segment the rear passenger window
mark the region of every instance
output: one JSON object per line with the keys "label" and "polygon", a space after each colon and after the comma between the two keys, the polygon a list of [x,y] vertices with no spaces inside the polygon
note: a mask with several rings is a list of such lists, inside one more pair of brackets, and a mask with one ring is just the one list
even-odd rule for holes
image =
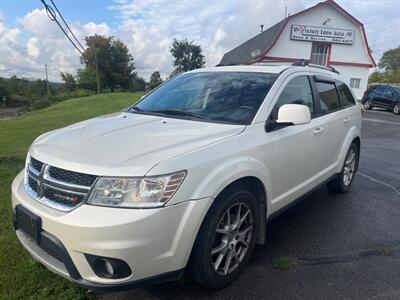
{"label": "rear passenger window", "polygon": [[374,88],[374,91],[378,93],[384,93],[385,89],[384,86],[378,86]]}
{"label": "rear passenger window", "polygon": [[277,102],[274,108],[274,116],[276,119],[278,110],[282,105],[287,104],[297,104],[306,105],[310,109],[311,115],[314,115],[314,105],[311,87],[309,81],[308,76],[302,75],[304,76],[299,76],[292,79],[289,82],[283,90],[279,97]]}
{"label": "rear passenger window", "polygon": [[355,101],[351,93],[351,92],[345,83],[342,82],[338,82],[337,85],[339,92],[340,97],[342,104],[343,107],[351,106],[355,104]]}
{"label": "rear passenger window", "polygon": [[326,113],[337,109],[340,108],[340,104],[338,95],[334,84],[333,83],[321,82],[316,82],[318,92],[321,111],[321,113]]}

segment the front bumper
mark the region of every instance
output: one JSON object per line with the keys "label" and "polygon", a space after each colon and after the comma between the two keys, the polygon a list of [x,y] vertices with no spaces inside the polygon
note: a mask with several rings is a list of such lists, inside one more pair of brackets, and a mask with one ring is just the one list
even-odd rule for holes
{"label": "front bumper", "polygon": [[[38,245],[20,230],[16,230],[17,235],[23,246],[38,260],[51,270],[56,273],[90,289],[99,290],[106,288],[119,289],[156,281],[177,279],[186,265],[198,230],[207,211],[212,202],[211,198],[187,201],[175,205],[154,209],[130,209],[112,208],[83,205],[68,213],[61,212],[48,207],[33,199],[26,193],[23,184],[23,171],[15,179],[12,186],[12,205],[14,210],[17,205],[21,205],[42,219],[42,243]],[[110,279],[97,276],[87,260],[85,254],[121,259],[128,264],[132,271],[131,275],[125,278],[117,279]],[[52,251],[47,251],[46,241],[50,241]]]}

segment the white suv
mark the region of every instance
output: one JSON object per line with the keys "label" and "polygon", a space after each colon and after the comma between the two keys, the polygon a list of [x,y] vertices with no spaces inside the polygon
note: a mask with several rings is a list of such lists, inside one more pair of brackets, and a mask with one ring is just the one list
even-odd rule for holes
{"label": "white suv", "polygon": [[232,66],[197,70],[183,74],[163,84],[123,112],[96,118],[44,134],[34,141],[27,156],[26,167],[15,179],[12,186],[12,203],[16,233],[23,246],[39,261],[54,272],[90,289],[118,289],[181,278],[184,271],[200,284],[214,288],[224,287],[237,278],[247,265],[256,243],[265,243],[266,222],[302,196],[326,182],[332,191],[347,192],[351,186],[357,169],[360,145],[361,113],[348,86],[335,71],[309,66]]}

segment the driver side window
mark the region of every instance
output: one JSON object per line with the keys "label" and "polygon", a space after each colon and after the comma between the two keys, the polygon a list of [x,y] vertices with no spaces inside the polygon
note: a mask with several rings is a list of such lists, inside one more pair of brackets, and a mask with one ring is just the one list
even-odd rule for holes
{"label": "driver side window", "polygon": [[309,80],[308,76],[303,75],[291,79],[281,93],[274,107],[273,115],[275,120],[277,117],[279,108],[285,104],[297,104],[306,105],[310,110],[311,116],[314,116],[314,104],[311,86]]}

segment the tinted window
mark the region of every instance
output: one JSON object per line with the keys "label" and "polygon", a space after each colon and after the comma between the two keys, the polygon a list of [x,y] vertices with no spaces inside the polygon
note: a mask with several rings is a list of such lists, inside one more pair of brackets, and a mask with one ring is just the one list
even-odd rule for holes
{"label": "tinted window", "polygon": [[316,82],[317,87],[319,96],[319,100],[321,109],[321,113],[324,113],[340,108],[340,104],[337,92],[334,84],[332,83],[320,82]]}
{"label": "tinted window", "polygon": [[345,83],[339,82],[337,85],[339,91],[340,97],[342,104],[342,106],[347,107],[345,106],[350,106],[355,104],[355,101],[349,89]]}
{"label": "tinted window", "polygon": [[374,88],[374,91],[378,93],[384,93],[385,91],[385,87],[383,86],[378,86]]}
{"label": "tinted window", "polygon": [[250,124],[267,94],[278,76],[278,74],[241,72],[199,72],[197,73],[187,73],[177,77],[169,81],[152,92],[130,110],[131,112],[145,114],[159,115],[177,118],[200,119],[207,121],[241,124]]}
{"label": "tinted window", "polygon": [[314,106],[312,92],[309,80],[307,76],[299,76],[290,80],[289,82],[283,90],[279,97],[277,102],[274,108],[274,118],[276,118],[279,107],[285,104],[300,104],[308,106],[312,115],[314,114]]}
{"label": "tinted window", "polygon": [[386,86],[384,88],[384,93],[387,94],[392,94],[393,93],[393,89],[391,88],[392,87]]}

